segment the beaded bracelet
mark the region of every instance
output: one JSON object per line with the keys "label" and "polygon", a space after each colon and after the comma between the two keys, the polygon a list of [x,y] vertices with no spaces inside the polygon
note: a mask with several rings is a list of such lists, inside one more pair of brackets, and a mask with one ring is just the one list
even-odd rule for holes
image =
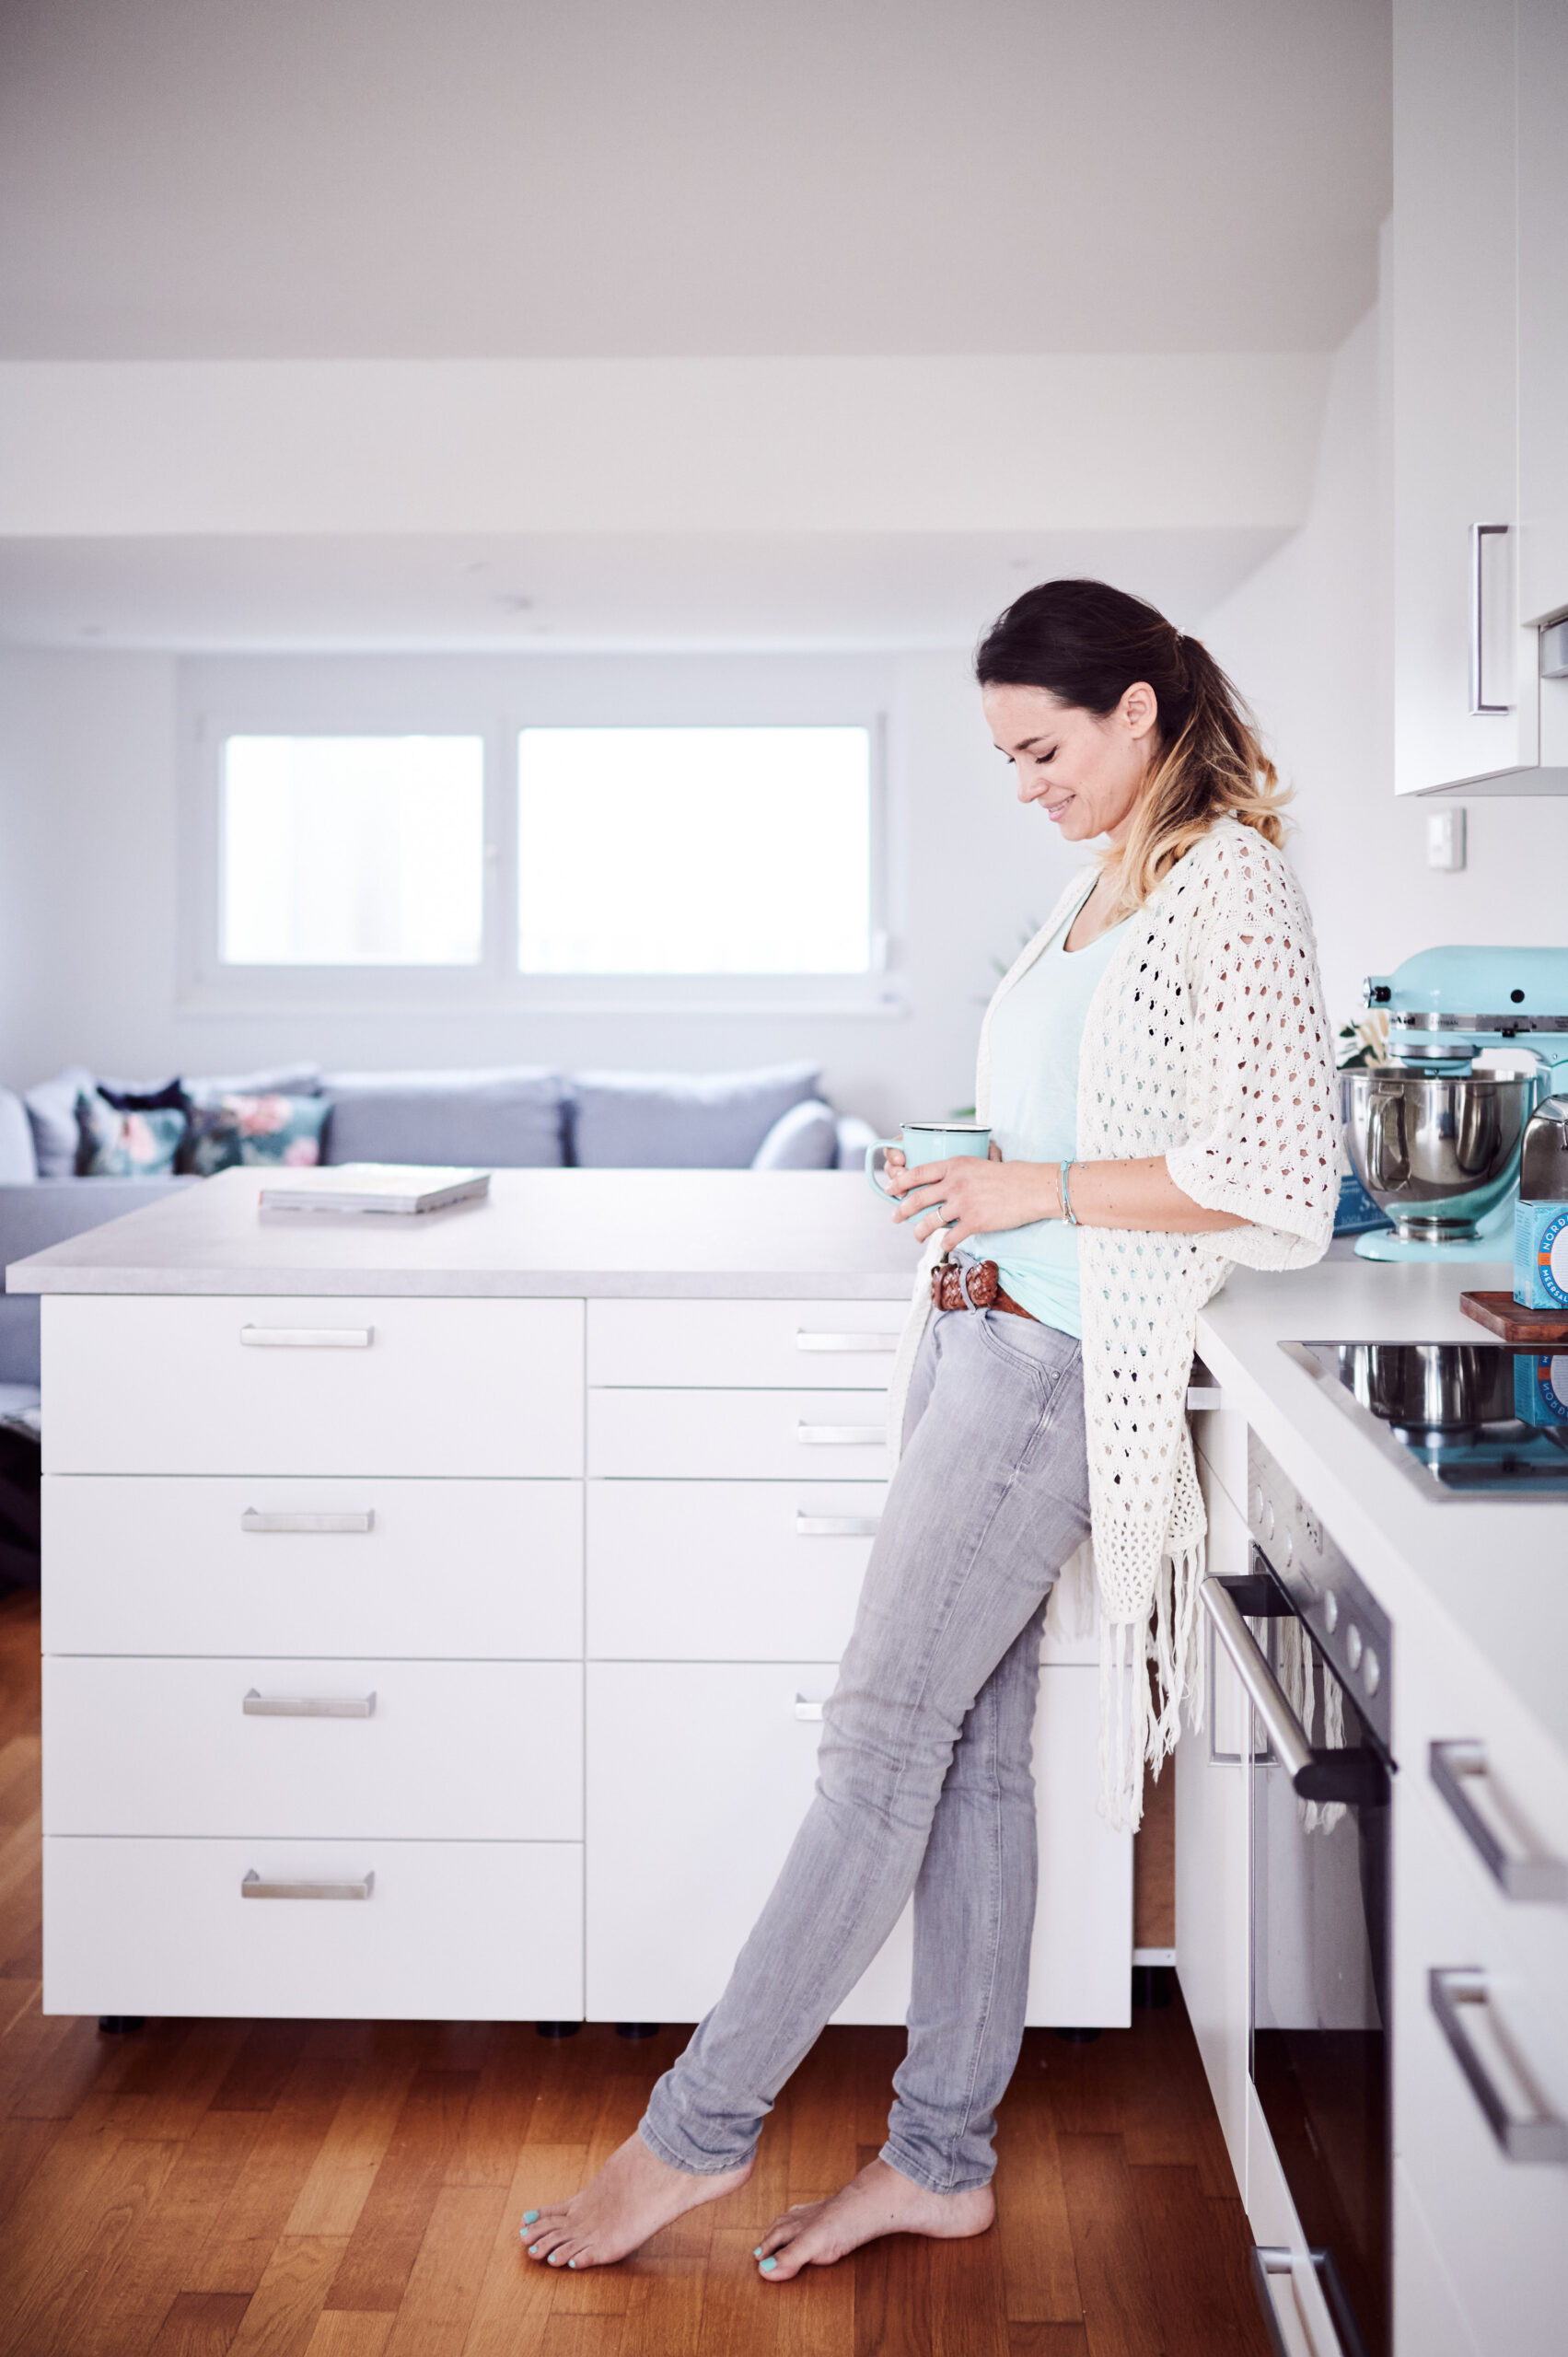
{"label": "beaded bracelet", "polygon": [[1072,1204],[1069,1188],[1069,1173],[1074,1163],[1069,1160],[1059,1165],[1062,1214],[1069,1224],[1075,1226],[1079,1224]]}

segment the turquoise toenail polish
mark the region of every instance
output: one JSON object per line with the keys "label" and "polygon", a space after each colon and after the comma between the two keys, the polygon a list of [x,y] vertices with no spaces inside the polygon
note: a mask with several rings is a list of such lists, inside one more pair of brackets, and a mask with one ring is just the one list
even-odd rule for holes
{"label": "turquoise toenail polish", "polygon": [[549,2257],[548,2263],[552,2266],[557,2266],[560,2262],[560,2254],[557,2252],[552,2252]]}
{"label": "turquoise toenail polish", "polygon": [[760,2259],[762,2255],[762,2247],[759,2246],[754,2248],[753,2257]]}
{"label": "turquoise toenail polish", "polygon": [[568,2259],[567,2264],[569,2270],[575,2270],[575,2259]]}
{"label": "turquoise toenail polish", "polygon": [[532,2258],[538,2257],[539,2253],[539,2247],[535,2246],[529,2247],[528,2255]]}
{"label": "turquoise toenail polish", "polygon": [[771,2271],[776,2268],[777,2262],[776,2257],[771,2256],[761,2261],[761,2271]]}
{"label": "turquoise toenail polish", "polygon": [[523,2213],[522,2223],[526,2226],[530,2225],[537,2222],[540,2213],[537,2209],[530,2209]]}

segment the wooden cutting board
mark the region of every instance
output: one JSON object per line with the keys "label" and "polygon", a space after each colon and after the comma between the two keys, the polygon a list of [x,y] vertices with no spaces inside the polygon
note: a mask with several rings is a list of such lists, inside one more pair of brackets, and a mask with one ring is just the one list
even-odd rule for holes
{"label": "wooden cutting board", "polygon": [[1508,1342],[1525,1346],[1549,1347],[1568,1343],[1568,1309],[1538,1310],[1520,1306],[1510,1293],[1501,1291],[1462,1292],[1459,1304],[1464,1313]]}

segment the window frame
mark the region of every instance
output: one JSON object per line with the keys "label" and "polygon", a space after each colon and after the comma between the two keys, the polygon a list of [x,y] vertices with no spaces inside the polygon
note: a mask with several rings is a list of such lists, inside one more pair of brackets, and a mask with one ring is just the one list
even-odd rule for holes
{"label": "window frame", "polygon": [[[637,710],[607,712],[592,691],[497,697],[481,682],[423,691],[416,680],[389,693],[385,679],[358,690],[348,677],[299,692],[285,680],[259,682],[256,693],[194,696],[182,718],[177,1004],[188,1011],[228,1014],[547,1014],[902,1016],[908,1004],[900,978],[890,970],[889,726],[885,699],[842,693],[758,699],[682,694],[662,711],[656,697]],[[866,972],[851,974],[534,975],[519,971],[519,755],[526,727],[863,726],[869,732],[869,926],[872,958]],[[366,737],[403,735],[478,737],[483,744],[483,881],[481,956],[472,965],[240,965],[221,958],[223,748],[233,736]]]}

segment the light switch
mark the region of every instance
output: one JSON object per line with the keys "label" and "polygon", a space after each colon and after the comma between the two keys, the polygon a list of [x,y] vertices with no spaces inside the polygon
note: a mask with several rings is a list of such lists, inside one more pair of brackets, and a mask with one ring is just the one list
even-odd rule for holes
{"label": "light switch", "polygon": [[1427,814],[1427,857],[1429,869],[1449,872],[1462,870],[1466,865],[1466,807],[1458,807],[1433,810]]}

